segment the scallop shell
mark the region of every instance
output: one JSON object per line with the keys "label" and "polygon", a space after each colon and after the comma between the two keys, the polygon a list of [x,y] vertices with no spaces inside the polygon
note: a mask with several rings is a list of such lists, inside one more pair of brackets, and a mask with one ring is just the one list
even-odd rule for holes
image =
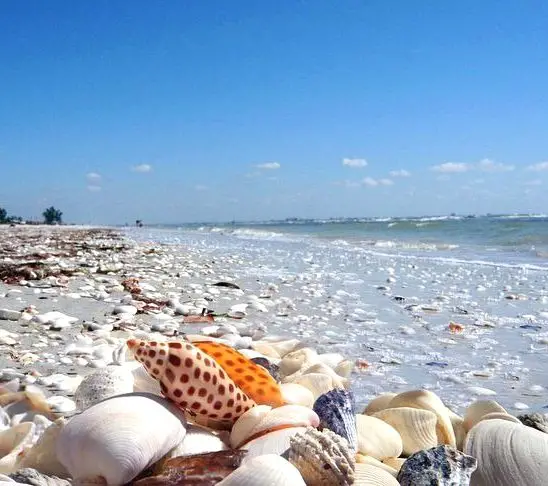
{"label": "scallop shell", "polygon": [[408,456],[418,451],[434,447],[439,444],[436,432],[437,416],[432,412],[426,410],[404,407],[387,409],[377,412],[372,416],[384,421],[390,425],[398,432],[401,437],[403,445],[403,455]]}
{"label": "scallop shell", "polygon": [[324,374],[318,373],[311,373],[302,375],[293,382],[303,386],[311,391],[315,400],[320,396],[336,388],[336,386],[333,381],[332,377]]}
{"label": "scallop shell", "polygon": [[272,431],[294,427],[303,427],[312,426],[317,427],[319,424],[319,418],[315,412],[309,408],[297,405],[287,405],[273,409],[269,406],[265,405],[260,405],[250,409],[239,418],[235,423],[230,434],[230,442],[233,448],[239,448],[248,442]]}
{"label": "scallop shell", "polygon": [[372,415],[379,411],[389,408],[390,401],[396,396],[396,393],[388,392],[390,393],[384,393],[378,396],[369,402],[365,409],[364,408],[363,414]]}
{"label": "scallop shell", "polygon": [[371,456],[377,459],[381,460],[387,457],[396,457],[400,456],[403,450],[403,445],[401,437],[395,429],[384,421],[374,417],[359,414],[356,417],[358,441],[358,451],[362,454]]}
{"label": "scallop shell", "polygon": [[[382,462],[372,456],[368,456],[358,453],[356,455],[356,463],[367,464],[375,466],[380,468],[386,471],[395,477],[397,476],[397,470],[388,464],[389,463]],[[384,461],[388,459],[395,459],[393,458],[386,458]]]}
{"label": "scallop shell", "polygon": [[242,466],[237,469],[218,484],[218,486],[289,486],[307,486],[297,468],[278,455],[267,454],[246,460]]}
{"label": "scallop shell", "polygon": [[305,369],[318,362],[318,354],[314,349],[308,348],[302,348],[300,349],[286,354],[280,362],[280,372],[283,377],[286,377],[292,375],[302,369]]}
{"label": "scallop shell", "polygon": [[118,366],[108,366],[108,367],[98,370],[86,376],[79,385],[74,394],[74,400],[78,409],[82,411],[99,402],[107,398],[114,396],[133,392],[134,386],[134,378],[130,370],[124,367]]}
{"label": "scallop shell", "polygon": [[165,455],[182,441],[186,432],[183,413],[168,401],[154,395],[133,393],[114,397],[103,401],[89,408],[79,415],[73,416],[60,432],[56,446],[57,457],[73,478],[80,483],[103,481],[110,485],[120,485],[129,482],[145,469]]}
{"label": "scallop shell", "polygon": [[548,435],[529,427],[502,420],[482,420],[469,431],[464,446],[464,452],[476,458],[478,462],[478,469],[473,473],[471,483],[475,486],[515,486],[520,485],[529,486],[546,484],[546,479],[548,475]]}
{"label": "scallop shell", "polygon": [[351,486],[354,481],[355,458],[353,452],[349,449],[347,441],[338,435],[328,430],[319,431],[313,428],[307,428],[305,432],[297,434],[290,439],[290,448],[288,452],[288,461],[296,466],[308,486],[332,485]]}
{"label": "scallop shell", "polygon": [[0,432],[0,473],[8,474],[14,472],[18,467],[17,463],[20,455],[26,446],[31,445],[34,433],[34,424],[31,422],[24,422]]}
{"label": "scallop shell", "polygon": [[357,451],[357,439],[354,398],[352,392],[348,390],[338,389],[334,389],[320,396],[314,404],[313,408],[320,420],[320,426],[328,429],[345,438],[349,446],[353,451]]}
{"label": "scallop shell", "polygon": [[464,417],[464,430],[467,432],[482,419],[484,415],[492,413],[502,413],[507,414],[507,411],[499,404],[495,401],[491,400],[479,400],[474,402],[466,409]]}
{"label": "scallop shell", "polygon": [[246,450],[249,458],[269,454],[283,455],[290,447],[290,442],[291,438],[306,431],[306,427],[291,427],[268,432],[248,442],[241,447]]}
{"label": "scallop shell", "polygon": [[355,479],[354,486],[399,486],[399,483],[395,477],[381,468],[369,464],[365,464],[356,464],[355,473]]}
{"label": "scallop shell", "polygon": [[456,440],[451,421],[449,417],[448,410],[438,396],[432,392],[425,390],[411,390],[413,391],[404,392],[397,395],[390,401],[389,408],[408,407],[422,409],[430,411],[437,415],[437,428],[438,444],[446,444],[456,447]]}
{"label": "scallop shell", "polygon": [[517,418],[507,413],[497,412],[492,412],[482,416],[480,421],[488,420],[497,419],[503,420],[519,424],[521,424],[521,421]]}

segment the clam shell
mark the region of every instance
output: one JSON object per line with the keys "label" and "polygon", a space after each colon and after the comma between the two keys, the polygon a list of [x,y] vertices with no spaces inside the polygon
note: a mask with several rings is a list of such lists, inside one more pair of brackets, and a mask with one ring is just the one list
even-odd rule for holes
{"label": "clam shell", "polygon": [[292,375],[302,369],[305,369],[318,362],[318,355],[316,351],[310,348],[302,348],[300,349],[286,354],[281,361],[279,370],[282,376],[285,377]]}
{"label": "clam shell", "polygon": [[30,422],[25,422],[0,432],[0,473],[9,474],[15,471],[18,467],[17,463],[20,455],[24,448],[32,443],[35,425]]}
{"label": "clam shell", "polygon": [[456,444],[456,448],[461,451],[462,451],[464,441],[467,433],[464,427],[464,419],[450,410],[451,409],[447,409],[449,416],[453,429],[455,436]]}
{"label": "clam shell", "polygon": [[[358,453],[356,456],[356,463],[367,464],[377,467],[386,471],[395,477],[397,476],[397,470],[388,463],[382,462],[375,458],[371,456],[362,455]],[[395,459],[393,458],[387,458],[384,460]]]}
{"label": "clam shell", "polygon": [[73,416],[60,432],[56,446],[57,458],[75,480],[79,482],[105,481],[109,485],[120,485],[129,482],[145,469],[165,455],[182,441],[186,432],[183,412],[165,399],[149,394],[137,394],[133,393],[114,397],[103,401],[89,408],[79,415]]}
{"label": "clam shell", "polygon": [[306,427],[291,427],[269,432],[248,442],[240,448],[247,450],[247,458],[255,457],[267,454],[283,455],[290,447],[291,438],[306,431]]}
{"label": "clam shell", "polygon": [[362,464],[356,464],[355,473],[355,479],[354,486],[399,486],[399,483],[395,477],[385,470],[379,467],[373,465],[360,463]]}
{"label": "clam shell", "polygon": [[311,391],[315,400],[320,396],[337,387],[336,386],[333,381],[332,377],[319,373],[311,373],[302,375],[295,380],[294,383],[299,384],[303,386]]}
{"label": "clam shell", "polygon": [[377,412],[372,416],[384,421],[390,425],[398,432],[401,437],[403,446],[403,455],[408,456],[418,451],[434,447],[439,444],[436,432],[437,416],[432,412],[426,410],[404,407],[387,409]]}
{"label": "clam shell", "polygon": [[357,440],[354,397],[350,390],[334,389],[320,396],[314,404],[313,409],[319,417],[321,426],[334,432],[340,436],[346,439],[350,448],[355,451],[357,450]]}
{"label": "clam shell", "polygon": [[242,466],[237,469],[218,484],[218,486],[289,486],[306,486],[306,485],[298,469],[280,456],[271,454],[267,454],[246,460]]}
{"label": "clam shell", "polygon": [[467,432],[482,419],[483,416],[492,413],[502,413],[507,414],[507,411],[499,404],[495,401],[491,400],[479,400],[474,402],[466,409],[464,417],[464,430]]}
{"label": "clam shell", "polygon": [[188,424],[186,434],[182,442],[172,450],[169,454],[170,457],[186,456],[190,455],[203,454],[227,450],[228,447],[219,436],[208,429],[197,425]]}
{"label": "clam shell", "polygon": [[356,418],[358,441],[358,451],[362,454],[371,456],[377,459],[381,460],[387,457],[396,457],[400,456],[403,450],[403,445],[401,437],[395,429],[384,421],[374,417],[358,414]]}
{"label": "clam shell", "polygon": [[396,393],[389,392],[391,393],[384,393],[378,396],[369,402],[365,409],[364,408],[363,414],[372,415],[381,410],[388,408],[391,401],[396,395]]}
{"label": "clam shell", "polygon": [[425,390],[411,390],[413,391],[404,392],[397,395],[390,401],[389,408],[408,407],[422,409],[430,411],[437,415],[437,427],[438,443],[451,445],[452,447],[456,447],[456,440],[451,421],[449,417],[448,410],[438,396],[432,392]]}
{"label": "clam shell", "polygon": [[86,376],[79,385],[74,394],[74,400],[79,410],[84,410],[97,403],[107,398],[114,396],[133,392],[134,386],[134,378],[130,370],[121,366],[110,366],[96,371]]}
{"label": "clam shell", "polygon": [[520,424],[521,424],[520,420],[517,418],[507,413],[496,412],[492,412],[482,416],[480,421],[496,419],[504,420],[515,423]]}
{"label": "clam shell", "polygon": [[288,452],[288,461],[296,466],[308,486],[331,485],[351,486],[354,481],[355,460],[353,451],[349,449],[347,441],[343,438],[329,430],[319,431],[313,428],[308,428],[304,433],[300,433],[290,438],[290,448]]}
{"label": "clam shell", "polygon": [[334,369],[337,374],[338,375],[346,379],[348,379],[353,371],[355,367],[355,365],[354,361],[348,360],[344,359],[346,360],[341,361]]}
{"label": "clam shell", "polygon": [[286,404],[300,405],[305,407],[312,408],[314,403],[314,396],[312,392],[307,388],[299,384],[293,383],[286,383],[280,385],[281,394],[283,399]]}
{"label": "clam shell", "polygon": [[473,473],[471,483],[475,486],[515,486],[520,485],[529,486],[546,484],[546,479],[548,475],[548,435],[529,427],[503,420],[494,419],[480,422],[469,431],[464,446],[464,452],[476,458],[478,462],[478,469]]}

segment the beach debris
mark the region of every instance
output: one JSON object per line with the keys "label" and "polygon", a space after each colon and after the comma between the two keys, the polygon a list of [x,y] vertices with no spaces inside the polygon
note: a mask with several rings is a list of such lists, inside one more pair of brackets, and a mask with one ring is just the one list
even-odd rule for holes
{"label": "beach debris", "polygon": [[548,434],[548,418],[547,414],[535,413],[527,414],[520,415],[516,418],[522,423],[527,426]]}

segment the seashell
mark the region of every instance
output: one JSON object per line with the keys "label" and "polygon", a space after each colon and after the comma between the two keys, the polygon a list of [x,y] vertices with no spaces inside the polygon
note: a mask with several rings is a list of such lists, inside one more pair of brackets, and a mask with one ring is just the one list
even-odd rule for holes
{"label": "seashell", "polygon": [[546,433],[548,433],[548,416],[544,414],[536,413],[528,414],[521,415],[517,417],[519,421],[525,425]]}
{"label": "seashell", "polygon": [[448,410],[438,396],[432,392],[425,390],[411,390],[413,391],[404,392],[397,395],[390,401],[389,408],[407,407],[416,408],[427,410],[435,413],[438,417],[437,426],[438,443],[451,445],[452,447],[456,447],[456,440],[451,421],[449,417]]}
{"label": "seashell", "polygon": [[332,390],[336,387],[331,377],[323,374],[317,373],[312,373],[308,374],[302,375],[293,382],[303,386],[311,391],[315,400],[320,396]]}
{"label": "seashell", "polygon": [[[223,420],[231,423],[244,412],[254,406],[255,402],[246,395],[216,362],[190,343],[174,342],[165,343],[130,340],[126,342],[129,348],[152,376],[159,381],[163,394],[174,402],[181,408],[217,420]],[[261,374],[268,380],[268,373],[262,369]]]}
{"label": "seashell", "polygon": [[23,468],[11,474],[10,473],[10,478],[18,483],[27,484],[35,486],[69,486],[72,484],[68,481],[54,476],[51,477],[31,468]]}
{"label": "seashell", "polygon": [[273,379],[277,382],[280,380],[279,371],[279,366],[270,361],[266,358],[262,357],[251,358],[251,361],[265,369],[266,369]]}
{"label": "seashell", "polygon": [[385,422],[377,418],[365,415],[357,414],[356,419],[358,442],[358,451],[362,454],[371,456],[377,459],[381,460],[387,457],[396,457],[400,456],[403,450],[403,445],[401,437],[395,429]]}
{"label": "seashell", "polygon": [[[378,467],[386,471],[396,478],[397,474],[397,470],[386,463],[380,461],[374,457],[357,453],[356,456],[356,463],[374,465],[372,466]],[[395,459],[393,458],[385,458],[388,459]]]}
{"label": "seashell", "polygon": [[244,461],[243,465],[217,484],[220,486],[289,486],[306,486],[304,480],[296,467],[280,456],[271,454],[267,454]]}
{"label": "seashell", "polygon": [[325,353],[323,354],[318,354],[317,358],[319,363],[322,363],[328,366],[334,370],[338,365],[340,363],[345,359],[340,353]]}
{"label": "seashell", "polygon": [[301,427],[298,426],[269,431],[265,431],[265,433],[245,443],[241,448],[248,451],[247,458],[270,454],[283,455],[290,447],[290,442],[291,438],[306,431],[306,427]]}
{"label": "seashell", "polygon": [[378,396],[369,402],[365,409],[364,408],[363,414],[372,415],[379,411],[389,408],[389,404],[396,395],[396,393],[390,393],[384,393]]}
{"label": "seashell", "polygon": [[185,423],[183,413],[168,401],[155,395],[134,393],[109,398],[89,408],[79,415],[73,416],[62,429],[57,440],[56,449],[57,457],[75,481],[81,483],[102,481],[110,485],[120,485],[131,481],[142,471],[157,461],[181,442],[185,435]]}
{"label": "seashell", "polygon": [[310,348],[303,348],[291,352],[285,355],[280,363],[280,372],[283,378],[289,376],[297,372],[302,369],[305,369],[318,362],[318,355],[316,351]]}
{"label": "seashell", "polygon": [[521,421],[517,418],[507,413],[496,412],[492,412],[485,415],[481,417],[480,421],[496,419],[504,420],[515,423],[520,424],[521,424]]}
{"label": "seashell", "polygon": [[20,455],[26,446],[31,445],[34,432],[34,424],[31,422],[25,422],[0,432],[0,473],[7,474],[14,472],[18,468],[17,463]]}
{"label": "seashell", "polygon": [[271,343],[257,341],[252,343],[252,349],[260,353],[265,356],[279,361],[281,357],[278,352]]}
{"label": "seashell", "polygon": [[163,464],[162,469],[158,475],[144,478],[134,482],[134,486],[173,486],[181,484],[191,484],[203,486],[212,486],[217,484],[240,466],[247,451],[231,451],[220,451],[193,455],[182,457],[175,457],[168,460]]}
{"label": "seashell", "polygon": [[160,383],[147,373],[145,369],[141,364],[137,362],[132,362],[138,365],[131,369],[134,381],[134,386],[133,391],[138,392],[149,393],[161,396],[161,390]]}
{"label": "seashell", "polygon": [[313,408],[320,420],[320,426],[329,429],[347,440],[349,446],[353,451],[357,451],[357,440],[354,397],[351,391],[340,389],[334,389],[320,396],[315,402]]}
{"label": "seashell", "polygon": [[40,437],[36,443],[30,447],[26,448],[18,466],[22,468],[32,468],[37,470],[44,474],[51,476],[57,476],[63,478],[70,476],[65,467],[58,461],[56,453],[56,443],[59,435],[62,429],[67,423],[67,419],[63,418],[59,418],[48,427]]}
{"label": "seashell", "polygon": [[301,405],[312,409],[314,402],[314,396],[312,392],[307,388],[299,384],[293,383],[285,383],[280,385],[280,389],[282,394],[282,398],[285,404]]}
{"label": "seashell", "polygon": [[448,408],[447,410],[448,412],[455,436],[456,444],[456,448],[460,451],[462,451],[463,445],[467,431],[464,428],[464,419],[458,415],[453,412]]}
{"label": "seashell", "polygon": [[338,375],[344,378],[348,379],[353,371],[355,367],[355,363],[353,361],[344,359],[346,360],[341,361],[334,369],[337,374]]}
{"label": "seashell", "polygon": [[208,429],[204,427],[188,424],[186,434],[182,442],[172,450],[169,454],[170,457],[186,456],[200,454],[222,451],[228,449],[228,447],[219,436]]}
{"label": "seashell", "polygon": [[369,464],[357,463],[355,469],[355,477],[354,486],[399,486],[399,483],[394,476],[382,468]]}
{"label": "seashell", "polygon": [[430,486],[434,484],[442,486],[467,485],[470,483],[470,476],[477,467],[477,463],[476,459],[446,445],[441,445],[434,448],[418,452],[409,457],[402,466],[398,474],[397,478],[401,486]]}
{"label": "seashell", "polygon": [[478,463],[478,468],[472,475],[472,485],[477,486],[496,486],[537,485],[545,484],[548,473],[548,464],[546,460],[548,456],[548,435],[532,428],[506,421],[494,419],[482,421],[477,424],[469,431],[464,446],[464,452],[476,458]]}
{"label": "seashell", "polygon": [[94,372],[86,376],[75,391],[74,400],[76,405],[79,410],[84,410],[97,403],[107,398],[114,396],[133,392],[134,384],[134,377],[130,370],[120,366],[109,366],[105,368]]}
{"label": "seashell", "polygon": [[233,448],[240,448],[248,442],[268,433],[276,430],[285,429],[293,427],[305,427],[310,426],[317,427],[319,424],[319,418],[313,410],[299,405],[287,405],[273,409],[265,405],[259,405],[251,409],[242,415],[235,423],[230,434],[230,443]]}
{"label": "seashell", "polygon": [[347,441],[343,438],[327,429],[321,432],[313,428],[307,428],[305,432],[293,436],[290,440],[290,448],[288,452],[288,459],[300,472],[307,486],[328,485],[334,485],[349,486],[353,484],[355,463],[354,453],[349,449]]}
{"label": "seashell", "polygon": [[[302,370],[302,375],[314,373],[319,373],[330,376],[332,378],[334,385],[338,388],[348,388],[348,380],[340,376],[331,368],[325,364],[321,363],[316,363],[307,368]],[[290,380],[290,377],[286,377],[285,381]]]}
{"label": "seashell", "polygon": [[474,402],[466,409],[464,417],[464,428],[467,433],[474,425],[475,425],[479,422],[484,415],[495,412],[499,413],[503,413],[507,414],[507,411],[500,405],[496,401],[490,400],[479,400]]}
{"label": "seashell", "polygon": [[372,416],[382,420],[393,427],[398,432],[401,437],[403,448],[403,455],[408,456],[422,450],[432,448],[439,444],[436,432],[437,416],[432,412],[426,410],[404,407],[387,409],[377,412]]}
{"label": "seashell", "polygon": [[389,467],[396,472],[395,476],[397,476],[397,474],[406,460],[405,458],[388,457],[388,458],[383,459],[382,464],[383,464]]}

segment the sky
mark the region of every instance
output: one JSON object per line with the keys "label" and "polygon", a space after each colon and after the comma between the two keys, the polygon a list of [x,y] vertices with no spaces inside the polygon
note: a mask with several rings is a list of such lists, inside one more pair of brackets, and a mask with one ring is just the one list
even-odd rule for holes
{"label": "sky", "polygon": [[66,222],[113,224],[133,223],[137,218],[149,223],[279,219],[289,217],[337,217],[504,213],[548,213],[548,3],[541,0],[463,0],[456,2],[429,0],[284,0],[88,1],[58,0],[5,0],[0,3],[0,206],[12,214],[35,219],[51,204],[60,209]]}

